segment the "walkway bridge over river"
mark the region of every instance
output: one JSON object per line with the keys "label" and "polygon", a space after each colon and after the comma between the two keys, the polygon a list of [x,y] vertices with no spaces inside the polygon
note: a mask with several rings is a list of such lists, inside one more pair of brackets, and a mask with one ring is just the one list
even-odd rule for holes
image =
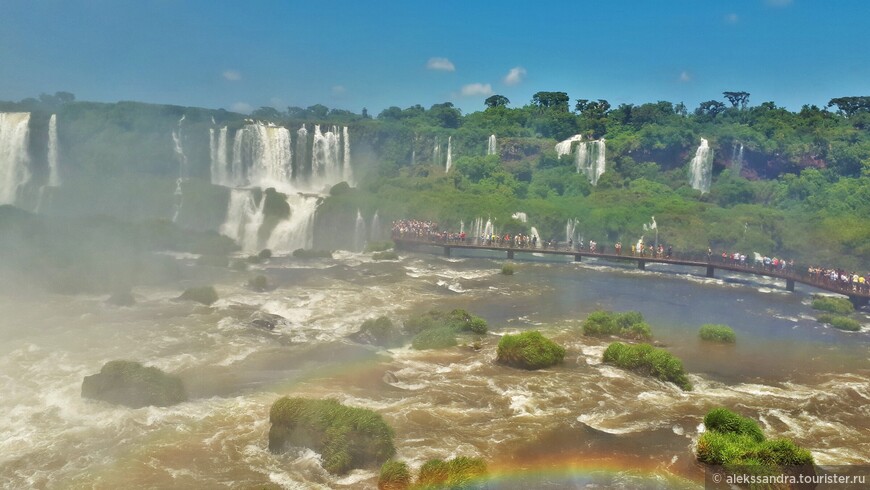
{"label": "walkway bridge over river", "polygon": [[450,256],[453,249],[500,251],[506,253],[507,259],[514,259],[517,254],[535,254],[559,256],[572,256],[575,262],[581,262],[584,256],[617,262],[635,262],[639,270],[645,270],[647,263],[656,263],[706,268],[706,277],[713,278],[716,269],[770,277],[784,280],[786,289],[793,292],[796,282],[819,289],[846,295],[856,307],[870,302],[870,291],[854,291],[850,285],[816,280],[807,274],[798,273],[792,270],[773,270],[747,263],[746,265],[734,264],[729,261],[719,261],[717,257],[687,257],[673,258],[604,253],[562,248],[523,248],[509,247],[492,244],[477,244],[470,242],[462,242],[392,237],[397,249],[410,250],[420,247],[438,247],[442,249],[445,256]]}

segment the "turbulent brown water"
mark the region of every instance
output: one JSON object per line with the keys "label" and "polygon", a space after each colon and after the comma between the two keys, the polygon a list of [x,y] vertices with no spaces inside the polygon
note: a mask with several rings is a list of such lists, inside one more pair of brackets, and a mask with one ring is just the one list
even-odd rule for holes
{"label": "turbulent brown water", "polygon": [[[340,254],[333,260],[297,261],[280,257],[249,273],[196,267],[192,257],[177,257],[204,283],[214,283],[222,299],[211,308],[171,300],[192,282],[161,289],[135,289],[138,303],[130,308],[106,305],[104,297],[74,297],[8,290],[0,298],[0,411],[0,488],[99,487],[200,487],[373,488],[378,470],[357,470],[339,477],[322,470],[318,455],[309,450],[276,456],[267,451],[268,409],[279,396],[334,397],[343,403],[377,410],[395,428],[397,457],[416,468],[428,459],[464,455],[484,457],[496,479],[492,488],[599,486],[699,486],[704,477],[691,452],[707,410],[722,405],[758,419],[768,436],[787,436],[809,449],[821,464],[870,463],[870,338],[866,311],[861,314],[864,331],[846,334],[814,322],[807,289],[787,294],[779,284],[731,274],[714,280],[699,277],[704,271],[649,266],[647,273],[604,263],[524,262],[513,277],[499,274],[501,261],[483,256],[447,259],[423,254],[403,255],[397,262],[374,263],[364,255]],[[607,341],[582,337],[579,326],[588,313],[598,308],[641,311],[652,326],[655,338],[683,360],[696,390],[689,392],[600,363]],[[364,319],[386,314],[398,321],[411,311],[462,307],[487,319],[491,330],[479,351],[464,346],[441,351],[379,350],[347,340]],[[112,359],[133,359],[182,376],[192,400],[170,408],[131,409],[80,399],[81,380]],[[494,364],[495,348],[501,334],[537,328],[568,349],[564,365],[530,373]],[[733,326],[739,339],[735,347],[699,343],[696,329],[704,323],[724,323]],[[256,329],[246,323],[257,309],[287,318],[272,333]],[[277,289],[257,294],[244,287],[248,277],[264,273]]]}

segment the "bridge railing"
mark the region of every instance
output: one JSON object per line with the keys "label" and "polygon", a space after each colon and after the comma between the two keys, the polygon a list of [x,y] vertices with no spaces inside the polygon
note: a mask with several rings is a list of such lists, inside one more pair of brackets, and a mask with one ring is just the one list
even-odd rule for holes
{"label": "bridge railing", "polygon": [[530,242],[521,247],[502,240],[490,240],[474,239],[467,236],[465,240],[447,239],[438,236],[394,235],[392,239],[430,245],[447,246],[478,247],[482,249],[499,249],[530,252],[540,251],[547,252],[561,252],[569,254],[599,255],[605,257],[616,257],[635,260],[643,259],[677,263],[691,262],[695,265],[707,264],[716,268],[764,275],[777,278],[795,281],[848,295],[857,293],[865,296],[870,294],[870,284],[854,284],[850,281],[834,280],[825,275],[812,275],[808,273],[809,265],[797,263],[774,266],[765,264],[748,258],[744,261],[734,260],[730,254],[724,257],[720,254],[708,254],[703,252],[683,251],[659,254],[652,254],[648,251],[641,253],[632,253],[630,247],[627,251],[624,245],[619,254],[613,245],[599,245],[594,252],[587,247],[581,248],[576,243],[569,246],[568,242],[555,242],[551,245],[547,240],[533,246]]}

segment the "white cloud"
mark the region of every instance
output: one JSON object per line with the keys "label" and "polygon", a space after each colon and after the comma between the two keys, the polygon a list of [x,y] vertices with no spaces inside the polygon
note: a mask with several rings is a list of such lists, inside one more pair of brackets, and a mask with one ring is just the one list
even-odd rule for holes
{"label": "white cloud", "polygon": [[347,89],[342,85],[335,85],[331,87],[331,92],[333,96],[340,96],[346,93]]}
{"label": "white cloud", "polygon": [[254,108],[249,104],[244,102],[237,102],[231,105],[231,111],[244,114],[249,114]]}
{"label": "white cloud", "polygon": [[770,6],[777,7],[784,7],[789,6],[792,2],[792,0],[766,0],[766,4]]}
{"label": "white cloud", "polygon": [[725,22],[731,24],[735,24],[739,22],[739,16],[735,13],[730,13],[725,16]]}
{"label": "white cloud", "polygon": [[511,69],[510,70],[503,80],[505,84],[511,86],[519,84],[523,79],[527,73],[526,69],[520,66],[518,66]]}
{"label": "white cloud", "polygon": [[679,80],[682,82],[688,82],[692,80],[692,78],[688,71],[683,71],[680,73]]}
{"label": "white cloud", "polygon": [[241,80],[242,77],[241,73],[235,70],[227,70],[222,73],[222,77],[227,80],[230,81],[236,81]]}
{"label": "white cloud", "polygon": [[472,84],[468,84],[462,87],[461,92],[461,96],[474,96],[489,95],[493,94],[491,84],[473,83]]}
{"label": "white cloud", "polygon": [[440,57],[434,57],[429,59],[426,65],[426,68],[431,70],[446,71],[452,72],[455,71],[455,66],[449,59]]}

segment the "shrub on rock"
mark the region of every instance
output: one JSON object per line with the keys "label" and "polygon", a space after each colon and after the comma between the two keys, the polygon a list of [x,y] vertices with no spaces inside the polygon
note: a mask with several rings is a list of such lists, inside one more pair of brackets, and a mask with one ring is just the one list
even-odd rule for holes
{"label": "shrub on rock", "polygon": [[842,330],[851,331],[859,331],[861,327],[861,323],[848,317],[826,313],[818,316],[817,321],[821,323],[825,323]]}
{"label": "shrub on rock", "polygon": [[409,488],[412,481],[412,477],[407,464],[403,462],[393,460],[383,464],[380,471],[377,485],[379,490],[405,490]]}
{"label": "shrub on rock", "polygon": [[703,463],[734,468],[738,467],[742,472],[759,475],[790,473],[799,473],[807,475],[815,474],[813,457],[808,451],[796,445],[793,441],[786,439],[767,440],[757,423],[753,420],[739,415],[724,408],[717,408],[708,412],[704,419],[706,430],[699,439],[696,449],[697,459]]}
{"label": "shrub on rock", "polygon": [[393,251],[384,251],[380,252],[376,252],[372,254],[372,259],[376,261],[389,260],[398,260],[399,258],[398,254]]}
{"label": "shrub on rock", "polygon": [[405,331],[410,334],[416,334],[412,346],[419,349],[442,348],[457,345],[456,335],[462,333],[471,333],[479,335],[485,334],[488,330],[486,321],[462,309],[455,309],[448,313],[437,310],[432,310],[421,315],[413,316],[405,320],[404,325]]}
{"label": "shrub on rock", "polygon": [[435,349],[441,349],[458,345],[456,338],[456,332],[452,329],[448,327],[437,327],[424,330],[416,335],[413,339],[411,344],[413,348],[418,350]]}
{"label": "shrub on rock", "polygon": [[513,264],[507,263],[502,266],[501,271],[502,275],[514,275],[515,271],[515,268]]}
{"label": "shrub on rock", "polygon": [[614,335],[635,340],[649,340],[652,336],[650,326],[645,322],[641,312],[632,311],[621,313],[599,310],[590,314],[584,322],[582,326],[584,335],[593,336],[605,336]]}
{"label": "shrub on rock", "polygon": [[318,400],[284,397],[273,403],[270,412],[269,450],[276,453],[284,452],[287,447],[307,447],[321,454],[324,468],[331,473],[341,474],[353,469],[383,464],[395,454],[393,431],[379,414],[370,410],[345,406],[334,400]]}
{"label": "shrub on rock", "polygon": [[854,307],[848,299],[828,296],[814,295],[812,302],[812,308],[819,310],[842,315],[850,314],[854,311]]}
{"label": "shrub on rock", "polygon": [[430,488],[466,488],[475,480],[484,477],[487,472],[486,464],[482,459],[460,456],[448,461],[433,459],[426,462],[420,469],[416,483],[417,487]]}
{"label": "shrub on rock", "polygon": [[402,332],[387,316],[382,316],[375,319],[369,319],[365,320],[356,334],[351,336],[357,342],[390,347],[391,346],[400,345],[402,341]]}
{"label": "shrub on rock", "polygon": [[380,252],[387,251],[393,249],[395,245],[393,241],[373,241],[367,243],[365,249],[365,253]]}
{"label": "shrub on rock", "polygon": [[690,391],[692,387],[684,370],[681,360],[664,350],[645,343],[632,345],[619,342],[614,342],[608,346],[603,355],[603,362],[665,381],[672,382],[684,390]]}
{"label": "shrub on rock", "polygon": [[166,374],[157,368],[144,366],[138,362],[115,360],[105,364],[99,373],[85,377],[82,386],[82,397],[96,399],[136,408],[147,406],[169,406],[186,401],[187,397],[182,383],[179,377]]}
{"label": "shrub on rock", "polygon": [[198,302],[207,305],[211,305],[219,299],[217,292],[213,286],[205,286],[201,287],[194,287],[186,289],[178,298],[180,300],[185,300]]}
{"label": "shrub on rock", "polygon": [[506,335],[501,338],[497,348],[497,362],[514,367],[532,370],[545,368],[562,362],[565,354],[565,349],[536,331],[529,331],[514,335]]}
{"label": "shrub on rock", "polygon": [[727,343],[736,343],[736,336],[733,329],[725,325],[715,324],[703,324],[699,330],[699,336],[702,340],[714,342]]}

